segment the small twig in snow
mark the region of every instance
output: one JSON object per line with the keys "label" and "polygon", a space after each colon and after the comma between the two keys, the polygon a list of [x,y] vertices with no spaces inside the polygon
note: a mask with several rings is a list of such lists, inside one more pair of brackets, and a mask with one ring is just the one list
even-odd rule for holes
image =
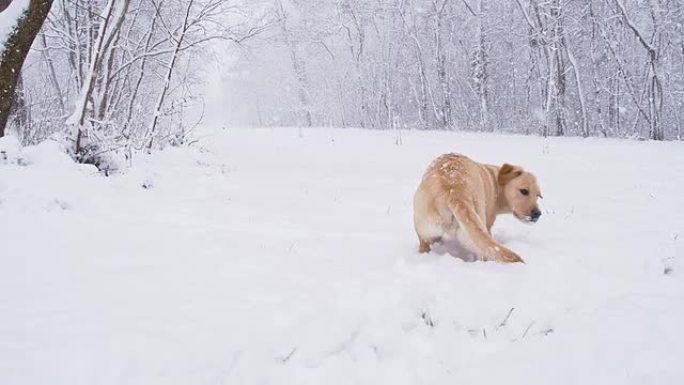
{"label": "small twig in snow", "polygon": [[511,308],[508,313],[504,320],[499,324],[495,330],[499,331],[498,330],[502,327],[505,326],[512,313],[515,309],[516,308]]}
{"label": "small twig in snow", "polygon": [[529,331],[533,325],[534,325],[535,321],[532,321],[525,330],[521,338],[522,339],[524,339]]}
{"label": "small twig in snow", "polygon": [[295,353],[297,349],[297,347],[294,347],[286,356],[281,358],[280,360],[282,363],[286,363]]}

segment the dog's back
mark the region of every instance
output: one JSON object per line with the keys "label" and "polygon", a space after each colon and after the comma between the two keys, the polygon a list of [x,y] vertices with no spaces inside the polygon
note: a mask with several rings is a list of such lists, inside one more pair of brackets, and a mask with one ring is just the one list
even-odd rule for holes
{"label": "dog's back", "polygon": [[462,155],[450,153],[440,156],[429,166],[414,197],[414,223],[416,231],[421,239],[429,244],[446,239],[461,238],[458,231],[459,224],[452,211],[451,207],[454,202],[462,202],[470,200],[474,197],[479,197],[480,203],[472,201],[473,205],[484,207],[484,201],[487,196],[487,192],[496,186],[489,186],[482,177],[482,166]]}

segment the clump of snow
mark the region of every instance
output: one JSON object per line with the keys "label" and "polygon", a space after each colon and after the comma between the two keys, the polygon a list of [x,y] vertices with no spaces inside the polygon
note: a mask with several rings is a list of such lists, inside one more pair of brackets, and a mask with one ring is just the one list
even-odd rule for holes
{"label": "clump of snow", "polygon": [[19,141],[14,137],[10,136],[0,137],[0,164],[4,165],[9,164],[16,164],[21,165],[25,164],[24,159],[20,158],[21,149],[21,145]]}
{"label": "clump of snow", "polygon": [[[63,150],[54,143],[21,150],[12,138],[0,139],[0,145],[13,159],[26,158],[26,167],[14,162],[0,163],[0,383],[104,384],[204,383],[285,384],[448,384],[463,383],[550,384],[677,384],[684,378],[684,301],[684,216],[676,209],[684,206],[683,144],[571,138],[543,138],[402,131],[402,145],[395,145],[394,132],[322,129],[244,129],[208,135],[196,147],[168,149],[151,155],[138,155],[128,173],[107,177],[69,161]],[[528,264],[466,263],[447,254],[419,255],[412,227],[411,197],[427,165],[439,154],[456,151],[485,162],[519,164],[537,175],[544,195],[542,219],[532,227],[504,217],[495,224],[494,236],[525,259]]]}
{"label": "clump of snow", "polygon": [[17,23],[20,18],[28,8],[30,0],[13,0],[5,10],[0,13],[0,48],[4,47],[7,39],[17,26]]}

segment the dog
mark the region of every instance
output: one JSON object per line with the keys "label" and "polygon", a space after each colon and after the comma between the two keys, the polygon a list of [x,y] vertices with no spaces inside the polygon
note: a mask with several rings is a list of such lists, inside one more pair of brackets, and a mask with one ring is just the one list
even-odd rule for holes
{"label": "dog", "polygon": [[425,173],[414,197],[414,223],[419,242],[419,252],[426,253],[430,251],[433,244],[455,239],[462,247],[473,253],[480,259],[510,263],[515,262],[524,262],[521,257],[492,238],[491,230],[497,215],[510,213],[523,222],[536,223],[542,215],[536,200],[542,197],[540,188],[534,175],[515,165],[505,164],[499,167],[476,162],[463,155],[450,153],[441,156],[434,160]]}

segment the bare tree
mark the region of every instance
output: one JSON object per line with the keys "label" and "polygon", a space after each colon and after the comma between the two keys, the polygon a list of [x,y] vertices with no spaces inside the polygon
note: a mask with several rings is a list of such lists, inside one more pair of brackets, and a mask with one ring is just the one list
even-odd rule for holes
{"label": "bare tree", "polygon": [[[18,19],[14,31],[10,33],[4,46],[0,48],[0,137],[4,136],[6,126],[15,97],[15,89],[20,76],[23,64],[34,40],[49,12],[52,5],[52,0],[31,0],[27,9]],[[0,12],[5,10],[9,6],[11,1],[5,1],[0,6]]]}
{"label": "bare tree", "polygon": [[24,74],[25,115],[29,121],[18,132],[24,143],[34,143],[52,135],[62,136],[75,159],[106,169],[116,168],[120,157],[130,157],[136,149],[182,143],[192,123],[186,117],[189,106],[200,103],[195,90],[200,83],[198,75],[202,69],[201,60],[207,57],[202,50],[210,41],[225,41],[233,47],[243,47],[245,42],[264,32],[272,20],[255,5],[241,0],[58,0],[50,13],[33,54],[27,59],[30,64]]}

